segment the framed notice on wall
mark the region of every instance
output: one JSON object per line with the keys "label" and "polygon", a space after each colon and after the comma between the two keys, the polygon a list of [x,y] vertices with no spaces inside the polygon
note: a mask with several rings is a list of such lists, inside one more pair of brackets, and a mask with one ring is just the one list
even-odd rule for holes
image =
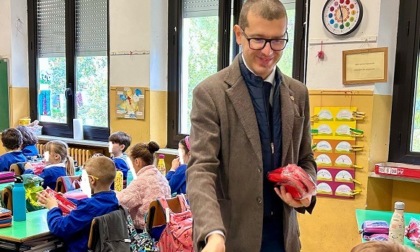
{"label": "framed notice on wall", "polygon": [[381,48],[374,48],[351,50],[343,51],[342,55],[343,57],[342,64],[343,84],[361,84],[381,82],[387,82],[388,68],[388,49],[386,46]]}
{"label": "framed notice on wall", "polygon": [[116,118],[133,119],[144,119],[145,95],[144,96],[145,88],[125,87],[116,87]]}

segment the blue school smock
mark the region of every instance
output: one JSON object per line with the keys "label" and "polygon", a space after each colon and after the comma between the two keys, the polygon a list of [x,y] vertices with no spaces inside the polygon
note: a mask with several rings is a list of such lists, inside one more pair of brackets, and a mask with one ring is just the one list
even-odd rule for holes
{"label": "blue school smock", "polygon": [[[54,190],[55,190],[56,184],[58,177],[63,176],[67,176],[65,164],[63,163],[59,163],[61,164],[55,164],[46,166],[43,170],[41,174],[38,176],[44,179],[42,187],[45,188],[49,187]],[[33,170],[31,169],[26,169],[24,173],[25,174],[33,174]]]}
{"label": "blue school smock", "polygon": [[169,171],[166,176],[167,179],[169,183],[171,189],[171,193],[184,194],[186,194],[186,176],[187,164],[182,164],[174,171]]}
{"label": "blue school smock", "polygon": [[126,180],[127,176],[127,172],[129,169],[129,168],[128,164],[126,160],[128,157],[128,156],[124,154],[124,155],[118,157],[114,157],[113,160],[115,164],[117,170],[118,170],[122,171],[123,175],[123,179]]}
{"label": "blue school smock", "polygon": [[118,209],[119,204],[114,191],[104,191],[92,195],[92,197],[77,201],[77,209],[71,211],[69,215],[65,216],[62,215],[62,211],[57,207],[50,209],[47,215],[47,221],[50,232],[64,241],[67,246],[67,252],[73,252],[88,251],[87,245],[92,219]]}
{"label": "blue school smock", "polygon": [[32,157],[34,156],[38,156],[39,153],[38,150],[35,145],[29,145],[25,146],[22,150],[23,155],[26,156],[28,160]]}
{"label": "blue school smock", "polygon": [[0,172],[3,171],[9,171],[10,169],[10,165],[15,163],[22,162],[26,162],[27,160],[27,159],[22,153],[22,151],[18,150],[20,151],[11,151],[0,156]]}

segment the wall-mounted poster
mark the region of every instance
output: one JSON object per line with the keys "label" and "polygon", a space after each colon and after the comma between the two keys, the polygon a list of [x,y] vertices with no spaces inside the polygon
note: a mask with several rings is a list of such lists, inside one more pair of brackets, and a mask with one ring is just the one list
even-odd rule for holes
{"label": "wall-mounted poster", "polygon": [[144,119],[144,109],[145,101],[144,103],[145,95],[144,97],[145,88],[131,87],[116,87],[116,118],[135,119]]}

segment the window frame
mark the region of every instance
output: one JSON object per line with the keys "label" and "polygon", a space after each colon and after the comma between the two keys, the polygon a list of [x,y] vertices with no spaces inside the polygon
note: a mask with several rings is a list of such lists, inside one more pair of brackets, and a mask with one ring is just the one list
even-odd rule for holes
{"label": "window frame", "polygon": [[417,72],[419,62],[418,58],[420,54],[420,39],[419,35],[420,31],[420,12],[419,3],[414,0],[400,1],[398,28],[396,55],[395,72],[392,101],[390,137],[388,160],[392,162],[396,162],[414,164],[420,164],[420,153],[410,151],[413,118],[414,94],[416,88]]}
{"label": "window frame", "polygon": [[[180,110],[181,106],[180,101],[181,76],[182,36],[182,0],[171,0],[168,4],[168,98],[167,145],[168,148],[177,148],[179,141],[186,136],[180,133]],[[233,48],[232,56],[237,55],[240,50],[230,31],[233,24],[231,24],[231,10],[233,6],[233,14],[234,24],[238,23],[241,8],[244,0],[234,0],[232,5],[232,0],[219,0],[219,16],[218,39],[218,71],[226,67],[230,64],[230,54],[229,49],[232,44]],[[307,29],[309,18],[309,7],[310,0],[295,0],[295,7],[296,9],[294,37],[295,35],[293,71],[292,77],[304,82],[306,78],[306,67]]]}
{"label": "window frame", "polygon": [[[66,47],[66,81],[67,83],[65,95],[67,99],[67,123],[39,122],[43,127],[43,135],[55,136],[67,138],[73,138],[73,121],[76,117],[76,98],[75,71],[76,67],[75,32],[76,26],[75,22],[76,10],[74,0],[65,0],[66,31],[65,35],[66,41],[65,49]],[[28,14],[28,49],[29,71],[29,83],[30,115],[33,120],[38,119],[38,101],[37,70],[38,51],[37,50],[37,0],[27,0]],[[107,142],[110,132],[110,109],[108,105],[108,127],[102,127],[83,125],[83,131],[84,140],[91,140]],[[110,66],[109,47],[110,43],[109,34],[109,0],[107,0],[107,65],[108,69],[107,74],[108,81],[107,82],[108,104],[110,100]]]}

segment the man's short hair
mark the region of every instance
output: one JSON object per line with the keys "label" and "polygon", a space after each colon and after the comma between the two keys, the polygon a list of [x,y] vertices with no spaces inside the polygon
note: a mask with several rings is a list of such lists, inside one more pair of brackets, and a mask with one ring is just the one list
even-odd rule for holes
{"label": "man's short hair", "polygon": [[242,7],[240,14],[239,19],[238,25],[243,29],[249,26],[248,19],[248,14],[250,10],[257,15],[267,20],[272,20],[279,19],[287,17],[287,13],[285,8],[283,4],[278,0],[247,0]]}
{"label": "man's short hair", "polygon": [[8,149],[9,150],[15,150],[20,148],[23,142],[23,137],[20,131],[14,128],[11,128],[4,130],[2,133],[1,139],[4,147]]}
{"label": "man's short hair", "polygon": [[112,133],[109,137],[109,140],[110,142],[120,144],[118,145],[124,144],[125,148],[124,146],[123,152],[125,152],[127,150],[131,143],[131,138],[129,135],[124,132],[120,131]]}

